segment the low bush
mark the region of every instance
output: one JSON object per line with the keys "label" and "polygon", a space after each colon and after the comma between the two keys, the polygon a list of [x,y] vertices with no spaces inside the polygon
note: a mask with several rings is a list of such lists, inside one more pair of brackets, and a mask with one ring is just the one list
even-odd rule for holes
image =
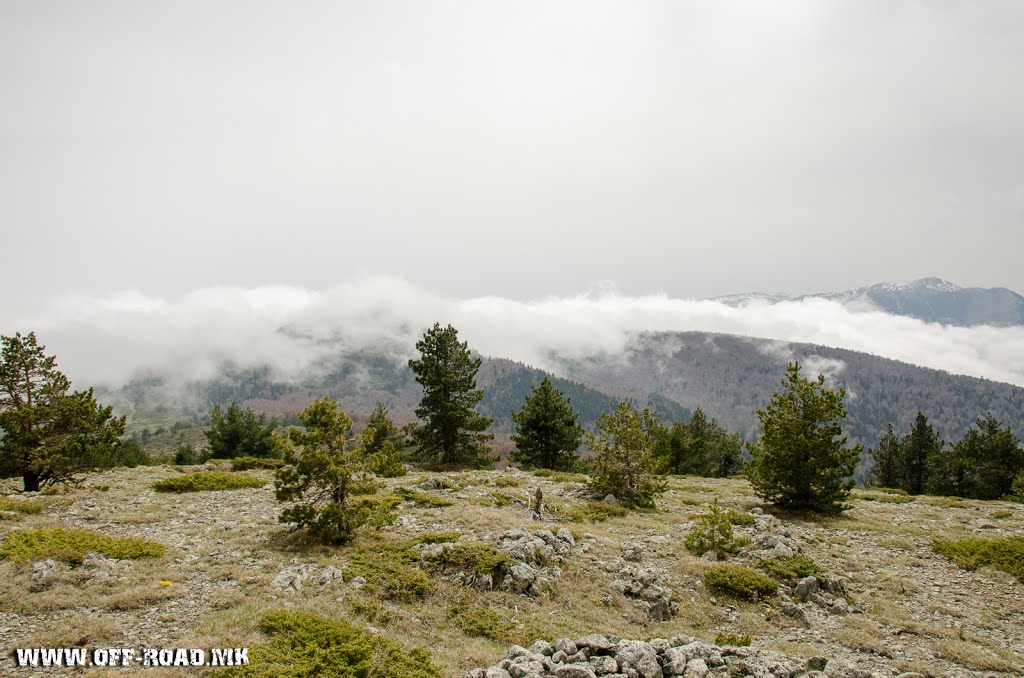
{"label": "low bush", "polygon": [[410,545],[455,542],[461,537],[461,533],[457,531],[447,531],[443,532],[425,532],[410,540]]}
{"label": "low bush", "polygon": [[269,637],[269,642],[252,648],[249,665],[229,668],[216,673],[221,675],[260,678],[284,676],[332,676],[344,678],[439,678],[441,674],[427,650],[418,648],[406,652],[395,642],[378,634],[372,634],[340,619],[329,619],[306,612],[290,611],[275,611],[265,615],[260,624],[261,631]]}
{"label": "low bush", "polygon": [[798,579],[819,574],[822,570],[810,557],[798,553],[788,557],[774,557],[760,560],[760,566],[769,572],[776,575],[784,580],[791,579]]}
{"label": "low bush", "polygon": [[248,456],[244,456],[231,459],[231,470],[236,472],[257,469],[275,470],[283,466],[283,460],[275,458],[264,458]]}
{"label": "low bush", "polygon": [[865,494],[861,495],[855,495],[855,498],[858,498],[864,501],[873,501],[881,503],[891,503],[898,504],[911,503],[916,499],[912,496],[909,496],[905,494]]}
{"label": "low bush", "polygon": [[602,522],[610,518],[626,516],[629,512],[625,507],[613,504],[601,502],[589,502],[581,506],[570,507],[566,513],[566,519],[573,522]]}
{"label": "low bush", "polygon": [[494,481],[494,486],[504,488],[511,487],[518,487],[523,485],[525,481],[521,479],[509,476],[503,476],[505,475],[497,477]]}
{"label": "low bush", "polygon": [[364,577],[369,585],[379,597],[391,600],[408,601],[423,597],[437,589],[437,583],[415,564],[416,553],[405,550],[397,551],[387,550],[371,552],[363,551],[352,554],[345,578],[349,580],[358,576]]}
{"label": "low bush", "polygon": [[165,545],[141,538],[115,538],[93,530],[73,528],[37,528],[8,533],[0,545],[0,556],[18,562],[33,562],[51,558],[74,564],[81,564],[88,553],[93,552],[115,559],[135,559],[147,557],[159,557],[165,553]]}
{"label": "low bush", "polygon": [[454,505],[453,501],[443,497],[413,490],[402,487],[394,489],[394,494],[406,501],[414,502],[417,506],[436,507],[442,507]]}
{"label": "low bush", "polygon": [[446,614],[447,618],[455,623],[465,635],[473,637],[481,637],[506,642],[510,640],[510,636],[513,626],[503,615],[491,608],[479,605],[456,605],[448,608]]}
{"label": "low bush", "polygon": [[751,636],[747,635],[736,634],[718,633],[715,639],[715,644],[719,646],[748,646],[751,644],[752,640]]}
{"label": "low bush", "polygon": [[933,550],[947,557],[961,567],[970,570],[983,566],[990,566],[1007,572],[1024,582],[1024,537],[1017,536],[1006,538],[991,538],[971,537],[949,540],[935,539],[931,542]]}
{"label": "low bush", "polygon": [[583,473],[577,473],[562,471],[558,471],[550,469],[538,469],[531,472],[534,476],[547,479],[553,482],[563,483],[570,482],[585,483],[589,481],[589,476]]}
{"label": "low bush", "polygon": [[174,492],[179,493],[205,491],[223,491],[262,487],[267,481],[255,477],[236,475],[231,473],[218,471],[202,471],[155,482],[151,485],[154,489],[161,492]]}
{"label": "low bush", "polygon": [[10,512],[20,514],[29,514],[33,515],[41,513],[44,507],[52,503],[57,500],[37,499],[15,499],[0,496],[0,512]]}
{"label": "low bush", "polygon": [[479,576],[491,575],[495,582],[503,578],[514,562],[512,558],[505,553],[484,544],[474,542],[454,544],[435,554],[425,555],[423,559],[424,564],[430,568],[444,570],[454,570],[467,573],[471,572]]}
{"label": "low bush", "polygon": [[778,585],[775,580],[748,567],[731,564],[719,564],[708,567],[705,571],[703,577],[708,588],[738,597],[753,600],[770,596],[777,591]]}
{"label": "low bush", "polygon": [[730,523],[735,526],[750,526],[755,523],[755,519],[753,515],[746,512],[742,512],[731,509],[727,511],[727,516]]}

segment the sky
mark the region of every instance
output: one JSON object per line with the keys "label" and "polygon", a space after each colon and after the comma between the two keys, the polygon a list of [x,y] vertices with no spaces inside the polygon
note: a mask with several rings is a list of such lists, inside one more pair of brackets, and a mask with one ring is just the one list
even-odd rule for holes
{"label": "sky", "polygon": [[[3,332],[48,327],[67,351],[80,350],[68,327],[98,326],[102,308],[137,303],[130,330],[142,337],[195,300],[246,294],[265,310],[267,297],[338,299],[338,291],[367,285],[411,295],[392,304],[407,309],[409,298],[532,310],[613,289],[621,303],[672,302],[747,291],[800,294],[936,275],[966,286],[1024,288],[1024,87],[1018,86],[1024,55],[1024,3],[892,0],[645,2],[489,2],[288,2],[0,0],[0,222],[5,280],[0,299]],[[993,360],[994,371],[1011,369],[1006,357]]]}

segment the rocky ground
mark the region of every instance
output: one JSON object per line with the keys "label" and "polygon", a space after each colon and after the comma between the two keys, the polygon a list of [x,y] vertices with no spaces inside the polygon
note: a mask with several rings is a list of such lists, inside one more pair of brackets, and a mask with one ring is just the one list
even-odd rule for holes
{"label": "rocky ground", "polygon": [[[268,480],[264,488],[178,495],[154,492],[150,483],[182,473],[173,466],[116,470],[91,476],[36,514],[13,516],[0,523],[2,533],[37,526],[82,526],[112,535],[147,537],[170,547],[162,558],[127,561],[91,557],[81,566],[0,561],[0,642],[6,650],[42,645],[112,647],[244,647],[263,642],[257,623],[263,612],[282,607],[346,617],[407,647],[426,646],[447,675],[484,678],[695,675],[963,676],[1020,675],[1024,670],[1024,584],[995,570],[964,571],[929,548],[932,536],[1024,535],[1024,506],[1000,502],[953,502],[922,496],[909,503],[868,502],[878,494],[859,493],[843,518],[814,522],[769,514],[745,481],[674,477],[656,510],[594,522],[574,511],[589,503],[580,477],[542,478],[513,470],[439,474],[418,472],[386,482],[380,493],[401,485],[441,501],[400,504],[396,523],[343,548],[318,547],[276,522],[282,506],[274,500],[270,472],[246,472]],[[750,541],[731,561],[754,566],[760,557],[802,552],[824,568],[817,578],[783,582],[778,594],[753,603],[707,591],[700,574],[710,563],[684,549],[683,540],[716,496],[721,506],[753,518],[735,531]],[[513,559],[506,576],[459,570],[430,571],[437,590],[412,600],[381,599],[351,565],[363,554],[386,553],[424,532],[459,531],[458,543],[490,545]],[[538,521],[526,507],[526,499],[540,488],[548,508]],[[416,545],[424,561],[450,547],[443,544]],[[33,675],[6,658],[1,674]],[[182,669],[146,669],[146,676],[185,675]],[[723,636],[750,636],[750,646],[731,646]]]}

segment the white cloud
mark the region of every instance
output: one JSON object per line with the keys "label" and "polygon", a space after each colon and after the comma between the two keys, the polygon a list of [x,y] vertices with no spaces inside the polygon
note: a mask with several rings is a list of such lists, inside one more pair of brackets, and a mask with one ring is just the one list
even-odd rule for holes
{"label": "white cloud", "polygon": [[[314,369],[340,344],[350,349],[371,348],[402,358],[414,355],[416,339],[436,321],[453,324],[474,349],[485,355],[505,357],[548,368],[552,353],[573,357],[620,354],[636,332],[699,330],[847,348],[938,369],[1024,385],[1024,328],[949,327],[877,312],[856,312],[830,301],[815,299],[771,305],[756,303],[736,308],[714,302],[671,298],[665,295],[628,296],[608,290],[523,301],[493,296],[461,299],[429,294],[400,279],[368,276],[321,291],[288,286],[198,289],[178,298],[155,298],[130,290],[106,297],[63,298],[27,325],[5,328],[5,334],[34,329],[64,370],[81,384],[125,382],[141,368],[183,379],[210,376],[226,359],[240,366],[269,364],[285,375]],[[831,363],[818,366],[834,377],[845,366]]]}

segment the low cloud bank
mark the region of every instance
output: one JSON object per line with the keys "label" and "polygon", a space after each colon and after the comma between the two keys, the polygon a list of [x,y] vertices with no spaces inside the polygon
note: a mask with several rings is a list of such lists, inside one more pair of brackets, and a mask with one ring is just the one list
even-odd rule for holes
{"label": "low cloud bank", "polygon": [[554,355],[570,357],[621,353],[636,332],[699,330],[847,348],[925,366],[1024,386],[1024,328],[948,327],[875,311],[852,310],[838,303],[821,299],[732,307],[713,301],[670,298],[664,295],[631,296],[605,291],[524,301],[495,297],[460,299],[429,294],[399,279],[375,277],[347,282],[323,291],[284,286],[198,289],[176,299],[156,298],[131,290],[104,297],[66,297],[17,326],[4,326],[3,335],[34,330],[64,371],[79,384],[121,385],[141,372],[159,373],[179,382],[212,376],[226,360],[243,367],[270,364],[283,378],[311,372],[340,347],[350,350],[371,349],[404,358],[415,355],[415,341],[436,321],[453,324],[470,346],[484,355],[505,357],[545,368],[555,367]]}

